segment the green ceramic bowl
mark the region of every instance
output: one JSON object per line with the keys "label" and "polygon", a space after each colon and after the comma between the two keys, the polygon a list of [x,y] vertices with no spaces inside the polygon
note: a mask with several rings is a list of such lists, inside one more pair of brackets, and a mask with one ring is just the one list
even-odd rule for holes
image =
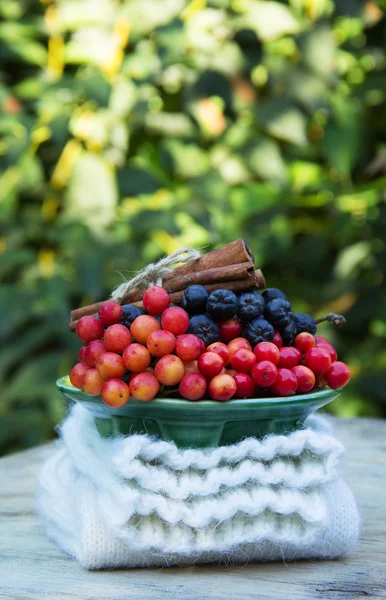
{"label": "green ceramic bowl", "polygon": [[168,398],[159,398],[147,403],[131,399],[123,408],[112,409],[105,405],[100,397],[91,396],[71,385],[68,375],[57,380],[57,386],[67,399],[80,403],[92,413],[99,432],[104,436],[145,433],[157,436],[165,440],[173,440],[179,448],[195,447],[202,448],[221,445],[230,445],[244,438],[253,436],[259,438],[269,433],[281,433],[299,428],[308,416],[340,395],[341,390],[324,389],[316,392],[288,397],[277,397],[236,400],[232,400],[224,403],[208,400],[192,402],[180,399]]}

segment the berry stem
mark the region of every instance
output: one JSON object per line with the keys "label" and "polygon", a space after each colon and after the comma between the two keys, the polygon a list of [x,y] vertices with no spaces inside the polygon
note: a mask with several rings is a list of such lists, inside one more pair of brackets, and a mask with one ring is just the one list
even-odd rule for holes
{"label": "berry stem", "polygon": [[341,326],[346,324],[346,320],[344,316],[333,313],[329,313],[329,314],[321,318],[315,320],[315,323],[318,324],[327,321],[331,323],[337,327],[341,327]]}

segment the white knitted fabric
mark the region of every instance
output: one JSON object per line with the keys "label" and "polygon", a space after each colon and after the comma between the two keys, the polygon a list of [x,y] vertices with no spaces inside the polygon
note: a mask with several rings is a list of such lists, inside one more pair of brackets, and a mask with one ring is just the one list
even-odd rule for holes
{"label": "white knitted fabric", "polygon": [[343,449],[320,418],[312,418],[312,426],[286,435],[270,435],[260,441],[251,437],[234,445],[207,449],[178,449],[173,443],[158,440],[144,434],[108,439],[100,436],[89,412],[78,404],[63,424],[57,450],[44,467],[39,481],[38,506],[50,538],[88,569],[148,566],[183,565],[209,562],[224,563],[303,558],[334,558],[350,552],[355,546],[359,531],[359,517],[353,496],[340,476],[339,468]]}

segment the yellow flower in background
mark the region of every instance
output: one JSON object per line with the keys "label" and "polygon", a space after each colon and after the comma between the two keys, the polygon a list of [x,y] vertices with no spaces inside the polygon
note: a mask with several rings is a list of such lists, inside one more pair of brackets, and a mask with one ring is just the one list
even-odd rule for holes
{"label": "yellow flower in background", "polygon": [[54,276],[56,267],[55,262],[56,254],[54,250],[44,248],[39,251],[38,256],[38,267],[40,275],[45,278],[50,278]]}
{"label": "yellow flower in background", "polygon": [[202,10],[206,7],[206,0],[192,0],[182,12],[181,15],[181,19],[185,21],[187,21],[193,17],[196,13],[201,11]]}
{"label": "yellow flower in background", "polygon": [[164,230],[153,230],[150,235],[151,239],[167,254],[171,254],[177,250],[182,246],[177,239],[172,236]]}
{"label": "yellow flower in background", "polygon": [[128,42],[131,28],[128,20],[120,17],[115,24],[112,36],[116,43],[116,48],[115,52],[107,63],[102,66],[102,71],[110,81],[119,72],[124,55],[124,49]]}
{"label": "yellow flower in background", "polygon": [[65,187],[67,183],[73,168],[77,159],[80,155],[82,150],[81,144],[75,140],[70,140],[65,146],[61,155],[57,163],[51,178],[51,183],[54,187],[59,189]]}

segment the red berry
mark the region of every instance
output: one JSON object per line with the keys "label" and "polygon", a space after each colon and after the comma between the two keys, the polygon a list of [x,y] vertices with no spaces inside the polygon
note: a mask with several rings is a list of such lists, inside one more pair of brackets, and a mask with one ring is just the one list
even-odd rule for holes
{"label": "red berry", "polygon": [[227,345],[221,342],[214,342],[208,346],[206,350],[209,352],[214,352],[220,355],[224,362],[224,365],[228,365],[230,357]]}
{"label": "red berry", "polygon": [[180,307],[168,307],[163,313],[161,319],[162,328],[172,333],[176,336],[184,334],[188,328],[189,324],[189,318],[188,314],[185,310]]}
{"label": "red berry", "polygon": [[182,397],[192,401],[198,400],[202,398],[205,394],[207,387],[207,380],[202,374],[198,373],[190,372],[192,373],[186,373],[180,382],[179,387],[179,391]]}
{"label": "red berry", "polygon": [[160,330],[161,326],[155,318],[149,315],[140,315],[134,319],[130,327],[130,331],[135,340],[142,345],[146,346],[147,340],[149,336],[153,331]]}
{"label": "red berry", "polygon": [[86,350],[87,346],[85,345],[79,349],[78,356],[79,363],[80,362],[87,362],[86,359]]}
{"label": "red berry", "polygon": [[293,347],[283,347],[279,349],[279,358],[278,367],[290,369],[295,366],[299,364],[302,358],[302,353],[297,348]]}
{"label": "red berry", "polygon": [[85,363],[77,363],[71,370],[69,376],[71,382],[73,386],[79,389],[83,389],[84,379],[85,373],[89,370],[89,366]]}
{"label": "red berry", "polygon": [[95,365],[99,373],[105,380],[113,378],[119,378],[123,376],[126,369],[123,360],[121,356],[115,353],[109,352],[104,352],[98,359]]}
{"label": "red berry", "polygon": [[238,351],[239,349],[243,348],[248,350],[252,350],[251,345],[246,339],[242,337],[238,337],[230,341],[227,347],[228,347],[229,357],[231,359],[234,353]]}
{"label": "red berry", "polygon": [[170,306],[171,299],[168,293],[162,287],[158,286],[153,286],[147,289],[143,297],[143,302],[145,310],[150,314],[159,315]]}
{"label": "red berry", "polygon": [[240,321],[235,317],[218,323],[220,332],[220,337],[223,342],[227,343],[241,335],[242,331],[242,326]]}
{"label": "red berry", "polygon": [[272,342],[274,344],[279,348],[281,348],[283,345],[283,341],[281,336],[279,332],[275,331],[274,336]]}
{"label": "red berry", "polygon": [[197,360],[202,353],[205,347],[202,340],[195,335],[191,334],[183,334],[178,336],[176,342],[176,353],[179,358],[184,361],[191,362],[189,361]]}
{"label": "red berry", "polygon": [[254,353],[250,350],[242,348],[235,352],[231,358],[231,364],[232,368],[239,372],[245,373],[249,373],[256,362],[256,357]]}
{"label": "red berry", "polygon": [[323,348],[330,354],[331,362],[335,362],[336,361],[338,357],[337,353],[335,349],[330,343],[324,342],[322,344],[322,342],[317,345],[318,348]]}
{"label": "red berry", "polygon": [[277,374],[276,382],[272,385],[271,389],[274,394],[278,396],[288,396],[294,394],[297,389],[298,384],[297,379],[295,375],[291,370],[284,368],[279,368]]}
{"label": "red berry", "polygon": [[91,368],[84,374],[83,390],[88,394],[93,396],[97,396],[101,394],[101,391],[105,382],[105,380],[101,377],[96,368]]}
{"label": "red berry", "polygon": [[229,400],[236,393],[237,387],[236,383],[233,377],[227,374],[219,374],[212,379],[209,383],[209,393],[211,398],[215,400],[224,401]]}
{"label": "red berry", "polygon": [[112,378],[105,382],[102,388],[101,393],[102,400],[109,406],[112,408],[120,408],[128,402],[130,395],[129,386],[125,382],[120,379],[116,378]]}
{"label": "red berry", "polygon": [[123,313],[123,309],[121,305],[116,302],[112,301],[108,301],[101,306],[98,313],[99,318],[102,324],[107,325],[112,325],[118,323],[121,319]]}
{"label": "red berry", "polygon": [[315,341],[317,346],[318,345],[321,343],[330,343],[327,339],[321,336],[315,336]]}
{"label": "red berry", "polygon": [[314,387],[315,383],[315,376],[313,372],[307,367],[303,365],[295,365],[291,370],[296,377],[298,383],[297,390],[298,393],[305,393],[309,391]]}
{"label": "red berry", "polygon": [[159,390],[159,383],[156,377],[152,373],[148,372],[144,372],[135,375],[130,382],[130,395],[134,398],[141,401],[149,401],[153,399],[157,394]]}
{"label": "red berry", "polygon": [[76,335],[86,344],[90,343],[90,342],[101,338],[103,334],[104,328],[102,322],[98,319],[91,316],[85,316],[78,320],[76,327]]}
{"label": "red berry", "polygon": [[280,356],[278,347],[274,343],[270,342],[259,342],[255,347],[253,351],[256,357],[257,362],[264,361],[269,361],[276,365],[278,364],[279,360],[279,356]]}
{"label": "red berry", "polygon": [[310,333],[306,332],[302,332],[297,335],[294,342],[294,346],[302,353],[304,353],[309,349],[315,346],[315,337]]}
{"label": "red berry", "polygon": [[249,374],[243,373],[236,373],[233,377],[236,383],[237,387],[235,395],[238,398],[250,398],[254,396],[255,390],[255,384],[252,378]]}
{"label": "red berry", "polygon": [[307,351],[305,355],[305,365],[309,368],[316,374],[323,374],[328,370],[331,365],[331,360],[329,352],[323,348],[316,346]]}
{"label": "red berry", "polygon": [[180,358],[174,355],[170,354],[162,357],[158,362],[155,367],[155,375],[159,382],[167,386],[171,386],[179,384],[185,374],[184,365]]}
{"label": "red berry", "polygon": [[122,354],[125,348],[132,343],[132,337],[130,331],[123,325],[119,324],[115,324],[110,326],[105,330],[104,335],[104,345],[107,351],[114,352],[118,354]]}
{"label": "red berry", "polygon": [[160,357],[164,356],[172,353],[175,347],[176,343],[176,338],[171,332],[162,330],[156,330],[151,333],[147,339],[147,347],[150,352],[153,356]]}
{"label": "red berry", "polygon": [[145,370],[150,364],[151,360],[151,356],[149,350],[145,347],[140,344],[134,343],[127,347],[124,351],[122,356],[124,364],[129,371],[136,372],[141,372]]}
{"label": "red berry", "polygon": [[221,373],[221,372],[224,367],[224,362],[220,355],[216,353],[212,352],[206,352],[199,357],[198,362],[198,367],[200,371],[206,378],[210,379]]}
{"label": "red berry", "polygon": [[330,388],[335,389],[341,388],[347,385],[350,380],[351,376],[350,368],[344,363],[340,361],[336,361],[331,364],[329,369],[324,373],[324,378],[327,384]]}
{"label": "red berry", "polygon": [[85,357],[87,364],[91,367],[95,367],[96,362],[103,353],[106,352],[106,349],[103,342],[100,340],[95,340],[91,342],[86,346]]}
{"label": "red berry", "polygon": [[252,367],[251,375],[254,382],[258,387],[263,389],[267,388],[271,386],[275,383],[277,376],[278,370],[276,366],[272,362],[268,361],[261,361]]}

